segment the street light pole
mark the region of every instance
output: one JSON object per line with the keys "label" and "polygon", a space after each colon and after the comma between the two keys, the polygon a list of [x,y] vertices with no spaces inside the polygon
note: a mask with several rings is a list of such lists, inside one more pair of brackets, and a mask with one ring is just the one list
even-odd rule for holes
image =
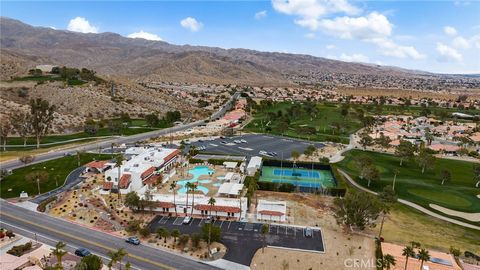
{"label": "street light pole", "polygon": [[38,193],[39,196],[40,194],[40,181],[38,177],[36,179],[37,183]]}

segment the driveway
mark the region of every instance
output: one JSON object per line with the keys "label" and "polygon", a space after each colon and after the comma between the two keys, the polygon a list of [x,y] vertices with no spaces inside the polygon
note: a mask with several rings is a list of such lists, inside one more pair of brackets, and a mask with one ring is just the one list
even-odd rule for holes
{"label": "driveway", "polygon": [[[249,266],[254,255],[257,250],[262,247],[262,238],[261,229],[262,223],[249,223],[243,222],[215,220],[214,225],[220,227],[222,237],[220,242],[224,244],[227,248],[227,253],[222,259]],[[324,252],[324,247],[321,229],[313,228],[313,235],[310,239],[304,236],[304,227],[296,227],[279,224],[270,225],[270,230],[266,237],[266,244],[270,246],[317,252]],[[158,227],[163,227],[169,230],[177,229],[183,234],[200,233],[206,219],[195,218],[189,225],[182,225],[183,217],[156,216],[149,224],[149,228],[153,233]]]}

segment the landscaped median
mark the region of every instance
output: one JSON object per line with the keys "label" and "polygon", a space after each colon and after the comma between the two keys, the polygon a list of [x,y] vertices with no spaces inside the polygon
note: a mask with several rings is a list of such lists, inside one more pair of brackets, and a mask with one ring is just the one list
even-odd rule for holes
{"label": "landscaped median", "polygon": [[[480,189],[475,187],[474,174],[474,166],[479,164],[469,162],[446,159],[436,159],[435,164],[433,168],[422,173],[422,169],[413,161],[406,161],[400,167],[400,159],[393,155],[357,150],[353,150],[345,153],[345,159],[336,165],[351,176],[360,185],[373,191],[381,191],[385,186],[389,185],[393,186],[393,181],[396,172],[395,191],[399,198],[412,202],[430,210],[441,214],[447,216],[442,212],[432,207],[432,205],[438,205],[444,208],[467,213],[480,213],[480,199],[476,196],[480,193]],[[358,161],[362,157],[366,157],[372,159],[374,166],[380,171],[380,180],[371,182],[368,188],[368,182],[360,177],[361,168]],[[442,185],[441,172],[447,169],[451,174],[451,180],[447,181]],[[448,216],[452,218],[478,226],[478,222],[456,216]]]}
{"label": "landscaped median", "polygon": [[[76,168],[78,167],[78,156],[67,156],[56,159],[34,164],[13,170],[13,173],[1,180],[0,191],[0,198],[11,198],[18,197],[22,191],[27,192],[29,196],[38,195],[38,187],[36,179],[40,179],[40,193],[45,193],[63,185],[68,174]],[[80,164],[84,164],[94,160],[103,160],[111,158],[111,155],[98,154],[84,153],[80,155]],[[34,174],[39,174],[39,177],[35,177]]]}

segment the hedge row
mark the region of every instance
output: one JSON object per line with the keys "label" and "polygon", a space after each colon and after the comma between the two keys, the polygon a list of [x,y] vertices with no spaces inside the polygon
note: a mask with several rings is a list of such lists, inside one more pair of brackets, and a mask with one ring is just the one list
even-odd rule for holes
{"label": "hedge row", "polygon": [[46,206],[50,203],[56,200],[57,200],[57,196],[52,196],[45,200],[40,203],[37,207],[37,211],[41,212],[45,212],[46,210]]}
{"label": "hedge row", "polygon": [[261,190],[274,191],[287,192],[289,193],[294,191],[295,190],[295,186],[293,184],[287,183],[281,183],[267,182],[263,182],[259,181],[258,184],[258,189]]}

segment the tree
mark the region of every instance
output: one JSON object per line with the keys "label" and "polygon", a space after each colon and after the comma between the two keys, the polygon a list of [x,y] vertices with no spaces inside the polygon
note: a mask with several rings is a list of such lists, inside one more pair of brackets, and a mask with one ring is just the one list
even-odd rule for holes
{"label": "tree", "polygon": [[162,227],[158,227],[160,228],[157,228],[156,232],[157,236],[161,239],[163,238],[164,239],[164,243],[166,243],[167,239],[168,235],[169,237],[169,232],[166,228]]}
{"label": "tree", "polygon": [[121,196],[120,191],[120,185],[121,171],[121,167],[124,160],[124,159],[123,155],[119,154],[121,155],[117,155],[115,163],[115,167],[119,168],[118,169],[117,187],[118,201],[120,203]]}
{"label": "tree", "polygon": [[196,233],[195,233],[191,235],[192,247],[193,248],[195,249],[198,248],[199,245],[201,240],[201,235]]}
{"label": "tree", "polygon": [[382,208],[382,206],[378,198],[372,194],[351,190],[342,198],[335,198],[333,207],[334,211],[334,216],[338,224],[342,224],[351,229],[354,226],[363,231],[368,226],[373,228]]}
{"label": "tree", "polygon": [[176,189],[175,191],[176,185],[176,181],[172,181],[170,184],[170,189],[173,193],[174,205],[175,210],[175,214],[176,216],[178,215],[177,211],[176,200]]}
{"label": "tree", "polygon": [[103,265],[101,258],[93,254],[90,254],[90,255],[83,257],[79,263],[75,266],[75,270],[98,270],[102,269]]}
{"label": "tree", "polygon": [[130,270],[131,268],[131,264],[128,260],[125,266],[125,268],[126,270]]}
{"label": "tree", "polygon": [[149,235],[150,237],[150,229],[149,231],[148,227],[143,227],[139,230],[139,234],[144,238],[148,237]]}
{"label": "tree", "polygon": [[447,182],[451,180],[451,175],[450,171],[445,169],[440,172],[441,185],[445,184],[443,183],[446,182]]}
{"label": "tree", "polygon": [[261,228],[262,238],[263,242],[262,249],[262,253],[264,253],[264,249],[266,245],[266,235],[269,231],[269,229],[270,229],[268,224],[263,224]]}
{"label": "tree", "polygon": [[187,244],[190,238],[189,235],[185,234],[183,234],[179,236],[179,245],[183,247]]}
{"label": "tree", "polygon": [[452,246],[451,245],[449,250],[452,255],[456,258],[457,258],[461,255],[461,251],[458,249]]}
{"label": "tree", "polygon": [[382,266],[388,270],[392,269],[391,268],[391,267],[396,265],[396,258],[389,254],[385,254],[382,259]]}
{"label": "tree", "polygon": [[[216,202],[215,198],[211,197],[210,198],[208,202],[209,207],[210,205],[210,212],[214,207]],[[216,210],[216,217],[218,213],[217,212]]]}
{"label": "tree", "polygon": [[385,136],[382,131],[382,133],[380,133],[380,137],[375,140],[375,142],[381,146],[383,148],[388,148],[391,142],[391,141],[390,137]]}
{"label": "tree", "polygon": [[402,166],[403,162],[405,159],[409,159],[413,157],[415,149],[414,145],[408,141],[402,140],[400,140],[400,142],[398,146],[396,147],[395,151],[395,155],[399,157],[400,159],[400,166]]}
{"label": "tree", "polygon": [[372,138],[366,130],[359,134],[360,138],[359,142],[363,147],[365,150],[367,146],[371,146],[373,144],[373,140]]}
{"label": "tree", "polygon": [[176,242],[176,238],[180,236],[180,231],[178,229],[174,229],[173,231],[172,229],[171,235],[174,239],[174,242]]}
{"label": "tree", "polygon": [[405,265],[404,269],[406,270],[407,269],[408,261],[410,257],[415,257],[415,252],[413,247],[411,246],[406,246],[402,251],[402,256],[405,256],[406,262],[405,260]]}
{"label": "tree", "polygon": [[221,231],[220,227],[215,226],[214,227],[212,223],[207,223],[202,226],[202,238],[206,241],[207,241],[208,252],[210,255],[210,246],[211,242],[219,241],[221,237]]}
{"label": "tree", "polygon": [[149,114],[145,116],[145,120],[146,120],[148,126],[153,127],[154,127],[158,126],[159,122],[159,119],[157,115],[152,113],[153,114]]}
{"label": "tree", "polygon": [[124,203],[125,205],[126,206],[133,210],[138,210],[140,205],[140,198],[138,194],[134,191],[132,191],[126,194]]}
{"label": "tree", "polygon": [[378,238],[380,238],[382,233],[385,217],[389,214],[390,210],[392,204],[397,201],[397,197],[394,191],[393,190],[392,186],[388,185],[384,187],[383,191],[378,194],[380,199],[382,203],[382,207],[381,214],[382,212],[382,217]]}
{"label": "tree", "polygon": [[362,169],[362,176],[368,181],[367,186],[370,187],[371,182],[380,180],[380,176],[379,171],[374,165],[370,165],[365,167]]}
{"label": "tree", "polygon": [[25,176],[25,179],[28,181],[35,181],[37,184],[38,191],[38,195],[40,195],[41,194],[40,183],[45,181],[48,180],[49,176],[48,172],[44,171],[37,170],[29,173]]}
{"label": "tree", "polygon": [[477,181],[475,185],[475,187],[479,187],[480,183],[480,165],[474,165],[473,169],[474,173],[473,181]]}
{"label": "tree", "polygon": [[55,105],[50,105],[49,102],[40,98],[35,99],[31,99],[30,102],[31,111],[30,112],[31,116],[30,121],[30,125],[32,129],[32,133],[36,138],[37,149],[40,147],[40,140],[43,136],[47,134],[49,130],[54,119],[54,113],[56,109]]}
{"label": "tree", "polygon": [[108,265],[109,269],[110,269],[118,264],[120,264],[120,268],[118,269],[121,269],[121,263],[124,257],[128,255],[128,253],[124,248],[120,248],[115,252],[110,251],[106,254],[110,257],[110,261]]}
{"label": "tree", "polygon": [[294,160],[295,161],[300,157],[300,153],[297,151],[292,151],[291,154],[291,156]]}
{"label": "tree", "polygon": [[425,170],[430,168],[434,166],[435,158],[432,154],[428,153],[427,150],[423,149],[422,149],[416,158],[417,162],[422,169],[422,174],[423,174]]}
{"label": "tree", "polygon": [[428,251],[424,248],[422,248],[422,250],[421,248],[419,252],[418,250],[418,259],[421,261],[421,265],[420,270],[424,269],[423,268],[423,266],[424,262],[429,260],[430,259],[430,255]]}
{"label": "tree", "polygon": [[3,146],[3,151],[6,151],[7,138],[11,133],[13,129],[13,126],[11,121],[9,117],[4,117],[0,118],[0,140]]}
{"label": "tree", "polygon": [[395,188],[396,178],[399,173],[400,175],[400,170],[396,168],[394,168],[393,171],[394,174],[393,183],[392,189],[394,192]]}
{"label": "tree", "polygon": [[59,269],[63,269],[62,263],[62,259],[67,253],[68,252],[63,249],[66,247],[66,244],[60,241],[60,242],[57,243],[54,248],[50,249],[52,250],[52,254],[56,257],[57,261],[56,268]]}
{"label": "tree", "polygon": [[197,189],[197,187],[198,187],[196,183],[192,183],[190,186],[190,187],[192,194],[192,203],[191,216],[193,216],[194,205],[195,193]]}

